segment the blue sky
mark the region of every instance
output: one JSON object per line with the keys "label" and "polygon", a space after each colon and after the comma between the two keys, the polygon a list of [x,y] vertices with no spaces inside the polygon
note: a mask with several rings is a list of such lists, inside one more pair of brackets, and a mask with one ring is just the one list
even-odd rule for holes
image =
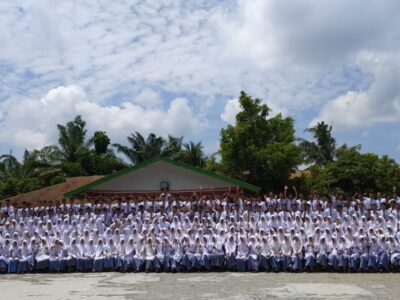
{"label": "blue sky", "polygon": [[217,151],[220,129],[233,122],[238,109],[237,97],[242,89],[252,96],[262,98],[276,112],[295,117],[297,136],[304,136],[304,129],[321,120],[332,123],[338,143],[363,144],[363,152],[375,152],[381,155],[387,154],[400,162],[400,1],[391,0],[382,1],[364,0],[319,0],[185,1],[174,0],[152,1],[120,0],[112,1],[94,1],[2,0],[0,6],[0,153],[8,153],[11,148],[18,156],[24,149],[40,148],[57,140],[56,123],[66,123],[79,113],[87,121],[89,132],[100,129],[108,133],[114,142],[124,143],[130,132],[184,135],[187,140],[202,141],[208,154]]}

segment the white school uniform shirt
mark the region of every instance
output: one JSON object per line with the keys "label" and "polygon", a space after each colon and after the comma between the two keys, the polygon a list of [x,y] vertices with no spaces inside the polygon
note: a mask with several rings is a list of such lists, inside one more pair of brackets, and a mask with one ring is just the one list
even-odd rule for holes
{"label": "white school uniform shirt", "polygon": [[174,243],[173,249],[174,247],[174,253],[172,257],[174,260],[179,261],[180,261],[183,255],[183,251],[182,246],[178,241],[178,243]]}
{"label": "white school uniform shirt", "polygon": [[20,259],[25,260],[32,256],[32,252],[29,248],[28,246],[22,246],[21,248],[20,246],[19,257]]}
{"label": "white school uniform shirt", "polygon": [[319,203],[323,204],[322,201],[323,200],[318,199],[320,200],[316,199],[312,199],[314,200],[311,200],[311,209],[312,211],[316,211],[317,209],[317,204]]}
{"label": "white school uniform shirt", "polygon": [[343,207],[342,211],[348,215],[351,216],[354,214],[355,214],[355,210],[353,206],[343,206]]}
{"label": "white school uniform shirt", "polygon": [[305,247],[305,257],[311,256],[315,255],[313,254],[318,251],[318,246],[313,242],[308,242],[310,241],[306,242]]}
{"label": "white school uniform shirt", "polygon": [[374,239],[371,243],[369,251],[369,254],[374,255],[378,255],[381,250],[380,244],[375,240]]}
{"label": "white school uniform shirt", "polygon": [[293,220],[297,217],[295,216],[299,216],[301,219],[302,215],[302,212],[298,209],[295,211],[291,211],[291,216]]}
{"label": "white school uniform shirt", "polygon": [[268,197],[266,200],[267,207],[271,206],[275,209],[277,206],[277,200],[273,198]]}
{"label": "white school uniform shirt", "polygon": [[239,258],[244,259],[242,258],[247,258],[248,250],[249,250],[248,247],[245,242],[240,242],[238,246],[238,249],[237,256],[235,257]]}
{"label": "white school uniform shirt", "polygon": [[289,216],[291,216],[291,215],[290,211],[281,211],[280,210],[279,215],[284,222],[286,222]]}
{"label": "white school uniform shirt", "polygon": [[255,243],[251,242],[250,242],[248,246],[248,256],[250,256],[254,259],[257,259],[257,257],[259,253],[259,245],[256,241]]}
{"label": "white school uniform shirt", "polygon": [[329,250],[329,246],[327,242],[326,241],[324,242],[320,242],[318,246],[318,254],[328,254]]}
{"label": "white school uniform shirt", "polygon": [[237,245],[235,241],[232,241],[232,242],[228,240],[225,244],[225,250],[227,255],[230,256],[231,254],[235,254],[236,249]]}
{"label": "white school uniform shirt", "polygon": [[281,254],[281,244],[277,237],[276,240],[272,239],[271,239],[269,243],[270,245],[271,255],[276,256],[280,256]]}
{"label": "white school uniform shirt", "polygon": [[147,260],[153,260],[155,257],[155,252],[152,244],[149,245],[146,241],[145,252],[146,253],[145,258]]}
{"label": "white school uniform shirt", "polygon": [[283,255],[290,256],[292,253],[292,248],[289,237],[287,240],[285,238],[282,242],[282,251]]}
{"label": "white school uniform shirt", "polygon": [[329,243],[328,244],[328,248],[331,256],[332,255],[337,255],[338,253],[337,249],[338,247],[338,243],[336,242],[331,242]]}
{"label": "white school uniform shirt", "polygon": [[270,256],[271,252],[270,247],[267,239],[266,241],[262,240],[260,244],[260,254],[266,258],[268,258]]}
{"label": "white school uniform shirt", "polygon": [[86,247],[85,256],[92,258],[94,258],[96,255],[96,248],[94,244],[92,244],[88,243],[90,244]]}
{"label": "white school uniform shirt", "polygon": [[266,201],[260,201],[256,203],[260,206],[261,206],[261,211],[264,212],[267,210]]}
{"label": "white school uniform shirt", "polygon": [[304,204],[305,200],[299,199],[294,199],[293,201],[297,203],[298,209],[298,211],[303,212],[304,208]]}
{"label": "white school uniform shirt", "polygon": [[76,245],[78,244],[73,245],[71,244],[68,249],[68,254],[73,257],[82,257],[82,256],[84,252]]}
{"label": "white school uniform shirt", "polygon": [[363,197],[363,201],[364,207],[367,211],[368,210],[371,208],[371,198],[367,197]]}
{"label": "white school uniform shirt", "polygon": [[269,222],[271,221],[271,217],[274,216],[275,216],[275,219],[277,214],[276,212],[272,212],[271,214],[271,212],[267,212],[265,215],[267,223],[268,222]]}
{"label": "white school uniform shirt", "polygon": [[139,259],[145,259],[145,247],[142,242],[139,241],[139,242],[135,244],[135,253],[134,258]]}
{"label": "white school uniform shirt", "polygon": [[10,254],[10,248],[11,248],[9,244],[8,245],[4,244],[4,245],[0,250],[0,257],[8,258]]}
{"label": "white school uniform shirt", "polygon": [[333,208],[326,208],[324,211],[323,216],[325,217],[329,217],[329,215],[332,219],[332,221],[336,221],[337,216],[337,212],[335,208],[331,207]]}
{"label": "white school uniform shirt", "polygon": [[62,249],[57,246],[52,246],[50,249],[50,258],[56,259],[61,257],[62,255]]}
{"label": "white school uniform shirt", "polygon": [[303,249],[302,245],[301,240],[299,236],[297,236],[297,240],[293,240],[291,244],[292,246],[292,254],[295,255],[301,255],[302,253],[302,247]]}

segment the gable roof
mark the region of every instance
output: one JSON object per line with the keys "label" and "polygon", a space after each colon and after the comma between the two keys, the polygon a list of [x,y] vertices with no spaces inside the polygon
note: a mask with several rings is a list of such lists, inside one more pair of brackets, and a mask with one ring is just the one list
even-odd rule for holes
{"label": "gable roof", "polygon": [[9,199],[13,203],[21,204],[23,202],[28,202],[33,204],[31,205],[36,205],[39,201],[44,200],[48,201],[50,200],[54,202],[56,201],[60,201],[64,198],[64,194],[81,186],[86,185],[97,180],[104,176],[83,176],[81,177],[73,177],[67,178],[65,182],[57,184],[43,188],[4,199],[2,200]]}
{"label": "gable roof", "polygon": [[64,197],[73,197],[88,191],[99,185],[112,180],[150,165],[159,161],[162,161],[173,165],[177,167],[182,168],[198,173],[232,184],[232,186],[238,186],[246,190],[257,193],[261,190],[261,188],[241,181],[236,179],[231,178],[218,174],[212,172],[207,170],[196,167],[164,157],[156,157],[149,160],[142,162],[109,175],[101,178],[93,182],[66,193],[65,193]]}

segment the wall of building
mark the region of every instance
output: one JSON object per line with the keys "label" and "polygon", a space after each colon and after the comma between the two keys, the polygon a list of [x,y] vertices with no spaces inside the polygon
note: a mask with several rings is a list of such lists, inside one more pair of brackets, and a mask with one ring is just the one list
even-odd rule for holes
{"label": "wall of building", "polygon": [[125,191],[146,190],[155,191],[160,190],[160,182],[165,181],[169,182],[169,190],[189,190],[226,188],[232,186],[232,184],[226,182],[206,175],[173,165],[163,161],[159,161],[140,169],[96,186],[94,189],[98,191],[113,191],[111,190]]}

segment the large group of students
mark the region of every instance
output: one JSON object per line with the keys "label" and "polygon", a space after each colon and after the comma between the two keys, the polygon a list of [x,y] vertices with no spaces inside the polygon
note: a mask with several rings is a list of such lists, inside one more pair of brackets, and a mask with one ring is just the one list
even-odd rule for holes
{"label": "large group of students", "polygon": [[25,202],[19,207],[6,200],[0,209],[0,273],[53,272],[103,272],[108,271],[131,272],[201,272],[205,271],[298,272],[306,271],[335,272],[400,272],[400,199],[397,195],[359,194],[346,198],[339,195],[324,197],[313,195],[306,198],[302,195],[287,195],[286,191],[277,195],[271,193],[263,196],[247,197],[240,193],[231,194],[197,193],[183,195],[173,194],[164,191],[159,195],[151,195],[88,199],[65,199],[61,202],[43,201],[34,206]]}

